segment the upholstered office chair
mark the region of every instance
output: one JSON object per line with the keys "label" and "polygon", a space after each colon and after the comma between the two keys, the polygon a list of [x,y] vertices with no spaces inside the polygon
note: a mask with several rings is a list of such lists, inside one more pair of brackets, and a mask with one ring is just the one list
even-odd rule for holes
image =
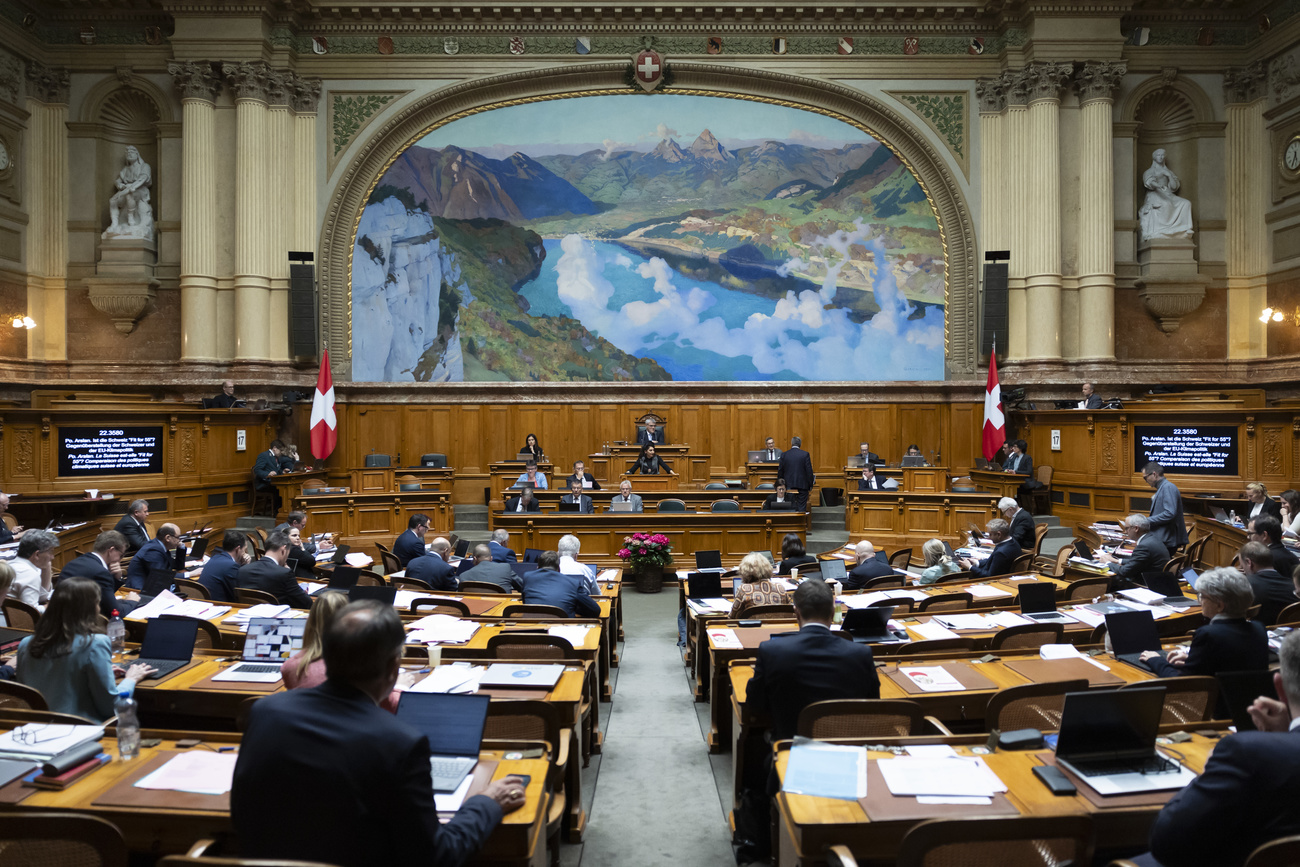
{"label": "upholstered office chair", "polygon": [[1069,602],[1080,602],[1089,601],[1107,593],[1110,578],[1100,577],[1098,578],[1089,578],[1071,582],[1068,587],[1066,597]]}
{"label": "upholstered office chair", "polygon": [[386,575],[391,575],[396,572],[404,570],[399,559],[389,550],[383,550],[379,550],[382,567]]}
{"label": "upholstered office chair", "polygon": [[1034,728],[1044,731],[1059,730],[1066,692],[1086,691],[1089,685],[1087,679],[1025,684],[1002,689],[990,697],[984,713],[985,729],[1007,731],[1025,728]]}
{"label": "upholstered office chair", "polygon": [[1016,573],[1033,572],[1033,566],[1034,552],[1030,551],[1020,554],[1013,562],[1011,572]]}
{"label": "upholstered office chair", "polygon": [[935,594],[921,601],[917,608],[917,612],[953,611],[962,610],[970,608],[973,601],[972,593],[964,592],[954,592],[956,593]]}
{"label": "upholstered office chair", "polygon": [[501,617],[514,617],[544,619],[568,619],[569,615],[562,609],[556,606],[538,604],[512,603],[503,607]]}
{"label": "upholstered office chair", "polygon": [[1035,476],[1042,486],[1028,491],[1029,506],[1031,514],[1051,514],[1051,489],[1054,472],[1054,468],[1050,465],[1040,465],[1035,468]]}
{"label": "upholstered office chair", "polygon": [[435,592],[432,586],[427,582],[420,579],[405,577],[398,578],[394,577],[388,579],[388,584],[399,589],[405,589],[433,594]]}
{"label": "upholstered office chair", "polygon": [[420,480],[416,477],[411,475],[405,475],[395,479],[399,492],[421,491],[422,487]]}
{"label": "upholstered office chair", "polygon": [[903,586],[903,578],[900,576],[890,576],[886,575],[868,580],[863,586],[864,590],[892,589],[897,588],[901,589]]}
{"label": "upholstered office chair", "polygon": [[763,483],[756,485],[755,490],[774,490],[776,486],[772,483]]}
{"label": "upholstered office chair", "polygon": [[41,618],[41,612],[36,608],[15,598],[10,597],[4,599],[0,606],[3,611],[6,622],[10,628],[27,631],[34,631],[36,623]]}
{"label": "upholstered office chair", "polygon": [[241,604],[251,605],[262,604],[279,604],[276,598],[273,594],[264,591],[248,588],[236,588],[236,601]]}
{"label": "upholstered office chair", "polygon": [[899,654],[944,653],[950,653],[970,651],[974,649],[974,639],[965,637],[930,639],[913,641],[900,645],[882,645],[881,648],[895,648]]}
{"label": "upholstered office chair", "polygon": [[969,570],[964,570],[955,572],[942,576],[934,583],[939,584],[947,584],[967,582],[972,581],[972,576]]}
{"label": "upholstered office chair", "polygon": [[0,846],[5,864],[24,865],[61,865],[65,867],[127,867],[128,851],[120,831],[112,823],[100,818],[76,813],[24,811],[20,813],[0,813]]}
{"label": "upholstered office chair", "polygon": [[1064,578],[1066,565],[1070,557],[1075,553],[1071,545],[1066,545],[1059,549],[1056,554],[1050,557],[1040,554],[1036,555],[1034,559],[1034,570],[1049,577]]}
{"label": "upholstered office chair", "polygon": [[990,644],[990,651],[1017,649],[1038,648],[1045,644],[1058,643],[1063,642],[1063,623],[1031,623],[1005,628],[993,635]]}
{"label": "upholstered office chair", "polygon": [[889,563],[892,568],[897,568],[906,569],[911,565],[912,551],[911,547],[898,550],[888,557]]}
{"label": "upholstered office chair", "polygon": [[711,512],[739,512],[741,507],[739,502],[733,499],[725,499],[713,502],[711,508]]}
{"label": "upholstered office chair", "polygon": [[[1290,625],[1300,623],[1300,602],[1296,602],[1284,607],[1279,613],[1275,625]],[[11,626],[14,621],[10,620]]]}
{"label": "upholstered office chair", "polygon": [[202,599],[207,600],[211,598],[210,593],[206,587],[197,580],[182,578],[177,577],[173,579],[173,583],[178,589],[183,591],[187,597],[194,599]]}
{"label": "upholstered office chair", "polygon": [[12,708],[38,710],[49,710],[48,704],[42,693],[34,687],[23,684],[16,681],[0,680],[0,709]]}
{"label": "upholstered office chair", "polygon": [[219,851],[220,845],[216,839],[203,839],[194,844],[185,855],[173,855],[165,857],[156,862],[156,867],[334,867],[334,865],[323,862],[279,859],[258,859],[234,857],[226,857],[207,853]]}
{"label": "upholstered office chair", "polygon": [[1036,559],[1041,553],[1043,540],[1047,533],[1049,528],[1046,523],[1039,523],[1034,526],[1035,537],[1032,552]]}
{"label": "upholstered office chair", "polygon": [[424,467],[439,468],[445,468],[447,465],[447,459],[445,454],[439,453],[429,453],[421,456],[420,465]]}
{"label": "upholstered office chair", "polygon": [[[921,706],[913,700],[842,699],[815,702],[805,707],[799,715],[795,734],[816,739],[898,737],[931,733],[951,734],[942,724],[926,716]],[[927,732],[927,721],[932,728]]]}
{"label": "upholstered office chair", "polygon": [[532,633],[502,632],[490,637],[487,644],[487,655],[494,658],[515,659],[563,660],[577,658],[571,643],[565,638],[544,633]]}
{"label": "upholstered office chair", "polygon": [[461,600],[446,598],[418,598],[413,600],[410,606],[410,613],[416,615],[423,613],[439,613],[462,617],[469,617],[471,613],[468,606]]}
{"label": "upholstered office chair", "polygon": [[583,813],[580,803],[580,791],[572,783],[576,781],[570,773],[572,730],[564,726],[557,708],[545,701],[529,700],[491,702],[483,734],[484,739],[505,740],[542,740],[549,744],[553,758],[552,773],[548,782],[553,798],[547,821],[548,849],[552,840],[558,845],[558,835],[569,811],[570,798],[573,805],[573,819],[578,820]]}
{"label": "upholstered office chair", "polygon": [[727,485],[723,483],[711,482],[704,485],[704,490],[727,490]]}
{"label": "upholstered office chair", "polygon": [[660,500],[657,504],[657,511],[666,512],[686,512],[685,504],[683,500],[672,498]]}
{"label": "upholstered office chair", "polygon": [[1091,863],[1094,844],[1092,820],[1084,816],[1055,816],[1049,817],[981,818],[947,820],[939,819],[925,821],[913,827],[902,840],[896,867],[934,867],[941,864],[986,865],[1052,865],[1063,864],[1086,865]]}
{"label": "upholstered office chair", "polygon": [[1162,686],[1166,688],[1161,724],[1184,724],[1211,719],[1215,711],[1219,689],[1218,681],[1211,676],[1185,676],[1124,684],[1120,689],[1128,688]]}
{"label": "upholstered office chair", "polygon": [[390,467],[392,464],[391,456],[387,454],[370,454],[365,456],[364,463],[364,467],[369,468],[375,468]]}
{"label": "upholstered office chair", "polygon": [[770,604],[768,605],[759,605],[748,608],[741,616],[742,619],[753,619],[765,621],[784,620],[794,621],[794,609],[793,604]]}
{"label": "upholstered office chair", "polygon": [[508,594],[507,590],[499,585],[488,581],[466,580],[461,580],[458,586],[459,592],[469,594]]}

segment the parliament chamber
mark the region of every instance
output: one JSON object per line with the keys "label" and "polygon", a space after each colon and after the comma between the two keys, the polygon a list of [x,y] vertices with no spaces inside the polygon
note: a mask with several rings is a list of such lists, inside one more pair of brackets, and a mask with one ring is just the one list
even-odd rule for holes
{"label": "parliament chamber", "polygon": [[[1266,565],[1296,555],[1300,508],[1300,20],[1291,4],[974,3],[950,8],[742,2],[700,7],[544,3],[525,7],[395,3],[0,0],[0,588],[12,571],[0,640],[0,755],[19,762],[0,786],[0,850],[21,839],[63,864],[80,837],[103,865],[238,863],[262,855],[340,867],[403,860],[490,865],[922,865],[925,850],[960,843],[1015,865],[1035,846],[1064,863],[1300,863],[1296,850],[1249,851],[1300,831],[1300,815],[1256,805],[1230,829],[1244,851],[1187,859],[1169,839],[1212,851],[1183,811],[1255,720],[1246,708],[1285,680],[1300,585]],[[362,691],[387,713],[407,694],[472,693],[486,710],[476,768],[459,793],[421,791],[404,828],[335,820],[349,801],[323,785],[269,839],[240,808],[273,712],[330,694],[324,644],[342,641],[341,609],[403,630],[392,690]],[[1183,790],[1105,799],[1066,766],[1064,795],[1043,782],[1059,753],[1032,738],[1020,749],[994,734],[1034,728],[1056,744],[1070,695],[1125,697],[1163,685],[1157,750],[1203,778]],[[75,710],[39,655],[90,563],[104,590],[90,643],[125,629],[99,674],[130,672],[156,624],[193,621],[194,645],[177,671],[132,683],[143,741],[136,759],[119,753],[120,721]],[[1002,786],[975,799],[905,795],[887,762],[940,755],[978,765]],[[233,680],[256,617],[296,634],[310,664],[258,682]],[[20,748],[50,726],[106,722],[98,753],[60,778]],[[1183,676],[1228,618],[1268,660]],[[1119,659],[1107,607],[1152,612],[1148,639],[1170,663]],[[333,782],[352,755],[379,755],[410,727],[401,712],[345,732]],[[1155,567],[1179,589],[1166,597],[1121,573],[1148,535],[1173,534]],[[825,626],[843,639],[823,678],[813,649],[779,688],[780,653]],[[793,734],[840,749],[865,785],[818,765]],[[230,555],[229,598],[201,572]],[[244,569],[294,570],[273,593]],[[1025,603],[1047,597],[1064,619],[1042,624]],[[1251,588],[1244,612],[1223,600],[1232,579]],[[497,662],[528,683],[479,683]],[[1020,533],[1016,556],[999,559],[1002,532]],[[831,622],[820,619],[821,577],[832,587]],[[176,538],[204,556],[171,564]],[[322,817],[319,839],[303,841],[296,826]],[[321,602],[341,589],[370,607]],[[869,650],[875,677],[851,675]]]}

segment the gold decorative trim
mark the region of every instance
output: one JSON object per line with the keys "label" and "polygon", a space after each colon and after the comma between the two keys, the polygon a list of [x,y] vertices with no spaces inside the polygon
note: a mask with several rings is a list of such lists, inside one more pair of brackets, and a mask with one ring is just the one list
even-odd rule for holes
{"label": "gold decorative trim", "polygon": [[[661,92],[725,97],[773,103],[821,113],[847,122],[885,143],[916,176],[936,215],[945,257],[946,367],[950,379],[974,375],[977,363],[976,330],[975,229],[970,207],[947,163],[928,138],[895,109],[866,93],[833,83],[760,70],[748,70],[702,63],[672,63],[673,87]],[[336,380],[351,381],[351,303],[350,278],[355,236],[364,204],[380,178],[402,152],[433,129],[457,119],[494,108],[525,104],[540,100],[629,93],[625,80],[627,63],[618,62],[512,73],[451,86],[423,96],[380,124],[343,170],[326,208],[319,242],[322,334],[330,351]],[[653,99],[657,96],[635,94],[635,98]]]}

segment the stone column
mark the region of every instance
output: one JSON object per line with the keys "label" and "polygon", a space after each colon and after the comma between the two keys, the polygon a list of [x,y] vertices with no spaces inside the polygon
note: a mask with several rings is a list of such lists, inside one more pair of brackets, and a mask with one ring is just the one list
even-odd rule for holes
{"label": "stone column", "polygon": [[1227,120],[1225,176],[1232,181],[1225,185],[1227,226],[1226,237],[1228,358],[1258,358],[1267,356],[1267,325],[1259,321],[1260,312],[1267,304],[1268,239],[1265,214],[1268,203],[1268,181],[1272,163],[1264,118],[1266,73],[1263,62],[1246,67],[1226,70],[1224,74],[1224,92]]}
{"label": "stone column", "polygon": [[275,214],[268,170],[267,104],[270,70],[264,62],[222,64],[222,73],[236,94],[235,217],[235,307],[236,361],[270,360],[269,324],[271,287],[268,249]]}
{"label": "stone column", "polygon": [[1003,133],[1004,150],[1001,156],[1003,191],[1000,197],[1003,210],[1004,237],[1011,255],[1009,262],[1008,331],[1005,353],[1007,359],[1019,359],[1027,356],[1027,305],[1025,277],[1028,260],[1029,226],[1027,212],[1028,181],[1024,168],[1029,142],[1028,113],[1028,79],[1023,70],[1004,72],[1002,80],[1007,99],[1005,126]]}
{"label": "stone column", "polygon": [[1078,356],[1091,359],[1113,359],[1115,342],[1114,217],[1112,119],[1113,95],[1126,72],[1126,63],[1087,61],[1075,80],[1081,107],[1079,238],[1078,272],[1079,276]]}
{"label": "stone column", "polygon": [[288,359],[288,287],[289,269],[287,253],[294,222],[295,207],[293,197],[296,171],[291,161],[295,144],[294,120],[289,111],[296,77],[290,71],[271,71],[268,87],[268,118],[267,165],[271,197],[272,219],[267,245],[270,286],[269,346],[271,358],[278,361]]}
{"label": "stone column", "polygon": [[293,197],[294,205],[294,221],[290,241],[290,249],[300,251],[315,251],[317,243],[317,222],[316,139],[317,113],[321,90],[321,80],[296,78],[291,105],[295,114],[293,159],[294,181]]}
{"label": "stone column", "polygon": [[180,284],[182,311],[182,361],[217,361],[218,301],[216,253],[217,224],[215,204],[217,195],[217,163],[215,125],[215,102],[222,84],[209,62],[170,62],[168,69],[181,96],[183,109],[182,142],[182,203]]}
{"label": "stone column", "polygon": [[26,69],[27,110],[29,114],[24,197],[28,215],[26,231],[27,293],[27,314],[37,321],[37,328],[28,331],[28,358],[44,360],[63,360],[67,358],[66,300],[67,293],[69,164],[67,124],[70,77],[67,69],[52,69],[31,62]]}
{"label": "stone column", "polygon": [[1025,69],[1029,87],[1028,129],[1030,146],[1023,164],[1028,176],[1028,185],[1025,210],[1029,227],[1025,274],[1027,326],[1027,357],[1037,359],[1055,359],[1061,357],[1061,306],[1062,302],[1059,140],[1059,114],[1061,90],[1068,82],[1073,72],[1072,63],[1033,63]]}

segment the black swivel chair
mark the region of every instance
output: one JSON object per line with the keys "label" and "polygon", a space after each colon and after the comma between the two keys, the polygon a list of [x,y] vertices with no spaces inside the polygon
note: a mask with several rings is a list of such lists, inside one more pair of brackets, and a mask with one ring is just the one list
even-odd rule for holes
{"label": "black swivel chair", "polygon": [[435,453],[421,455],[420,466],[430,468],[445,468],[447,465],[447,459],[445,454]]}

